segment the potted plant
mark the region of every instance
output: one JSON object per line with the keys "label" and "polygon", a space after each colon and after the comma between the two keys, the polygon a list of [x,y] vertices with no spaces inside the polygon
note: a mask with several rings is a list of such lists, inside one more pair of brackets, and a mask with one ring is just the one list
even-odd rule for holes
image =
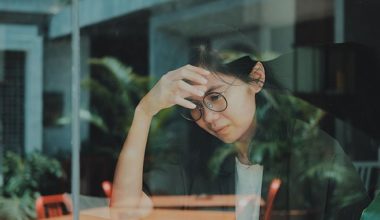
{"label": "potted plant", "polygon": [[45,192],[57,190],[58,179],[63,177],[63,174],[60,163],[56,160],[48,157],[38,152],[27,154],[23,157],[8,150],[4,155],[2,167],[3,169],[4,184],[0,189],[0,219],[7,220],[22,220],[35,219],[35,200],[41,193]]}

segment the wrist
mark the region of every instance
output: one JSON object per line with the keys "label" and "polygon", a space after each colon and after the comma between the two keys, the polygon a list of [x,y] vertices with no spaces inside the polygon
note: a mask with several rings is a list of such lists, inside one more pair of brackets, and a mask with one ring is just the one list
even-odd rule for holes
{"label": "wrist", "polygon": [[156,114],[148,110],[150,109],[149,106],[148,107],[142,99],[137,106],[135,110],[135,115],[137,114],[147,118],[149,119],[154,118],[152,117]]}

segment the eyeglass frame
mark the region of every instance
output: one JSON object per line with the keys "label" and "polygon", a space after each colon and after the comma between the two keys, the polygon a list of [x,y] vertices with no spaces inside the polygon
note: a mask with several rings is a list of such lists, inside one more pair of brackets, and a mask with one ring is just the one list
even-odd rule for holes
{"label": "eyeglass frame", "polygon": [[[228,106],[228,102],[226,97],[224,95],[227,91],[228,89],[232,87],[237,78],[236,77],[233,81],[224,91],[220,92],[209,92],[204,95],[202,101],[202,106],[196,105],[196,108],[191,110],[196,110],[196,109],[200,112],[200,116],[199,118],[195,120],[196,119],[192,119],[185,117],[182,113],[181,115],[183,118],[189,121],[193,121],[194,122],[199,120],[203,117],[204,113],[203,112],[204,106],[205,106],[210,110],[214,112],[222,112],[226,110]],[[212,94],[217,94],[221,96],[225,101],[226,105],[224,109],[220,110],[217,111],[210,108],[205,101],[205,98]]]}

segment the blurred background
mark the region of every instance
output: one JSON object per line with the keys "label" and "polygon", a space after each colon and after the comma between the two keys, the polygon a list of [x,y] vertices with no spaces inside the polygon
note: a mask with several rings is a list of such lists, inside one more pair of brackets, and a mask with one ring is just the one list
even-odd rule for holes
{"label": "blurred background", "polygon": [[[80,139],[81,143],[80,164],[80,192],[84,195],[105,197],[101,184],[105,180],[112,181],[118,154],[128,131],[135,106],[155,80],[163,74],[188,62],[192,46],[202,42],[214,49],[229,51],[229,56],[239,56],[239,52],[247,53],[265,61],[273,62],[273,77],[284,87],[300,98],[329,113],[321,122],[320,127],[337,140],[358,169],[363,166],[369,168],[369,176],[362,177],[371,199],[380,188],[379,164],[380,160],[380,114],[379,95],[380,73],[379,69],[380,57],[379,1],[371,0],[210,0],[128,0],[79,0],[80,62],[81,90],[80,94]],[[71,33],[75,27],[71,22],[71,0],[0,0],[0,203],[10,198],[26,198],[26,204],[32,204],[37,196],[71,191],[71,74],[72,68]],[[151,152],[161,151],[160,143],[182,137],[181,143],[186,143],[186,125],[173,123],[173,119],[167,112],[158,116],[152,127],[150,143],[158,147]]]}

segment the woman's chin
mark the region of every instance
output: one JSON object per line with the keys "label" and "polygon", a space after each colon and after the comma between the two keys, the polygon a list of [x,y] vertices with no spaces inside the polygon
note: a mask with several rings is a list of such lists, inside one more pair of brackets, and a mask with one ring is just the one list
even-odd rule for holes
{"label": "woman's chin", "polygon": [[225,130],[224,132],[217,133],[212,131],[208,131],[209,133],[217,138],[223,142],[227,144],[230,144],[236,142],[240,136],[238,137],[236,137],[237,135],[229,130]]}
{"label": "woman's chin", "polygon": [[227,144],[230,144],[236,142],[237,138],[229,137],[231,136],[215,136],[223,142]]}

